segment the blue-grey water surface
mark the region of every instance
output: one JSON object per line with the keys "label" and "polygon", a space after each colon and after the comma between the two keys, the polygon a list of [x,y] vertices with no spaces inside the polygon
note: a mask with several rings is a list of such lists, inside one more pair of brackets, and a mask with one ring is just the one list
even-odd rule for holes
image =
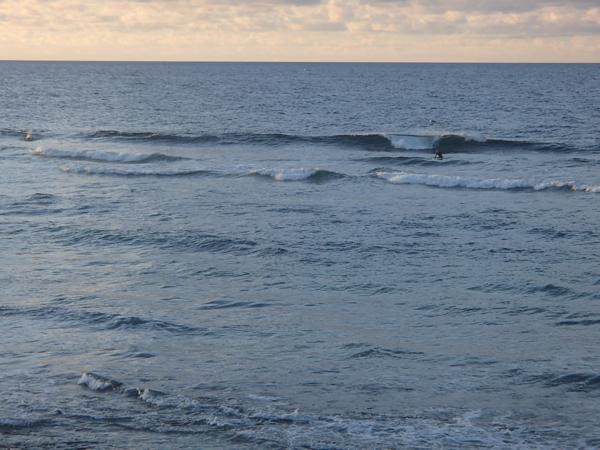
{"label": "blue-grey water surface", "polygon": [[[287,448],[320,449],[373,448],[599,448],[600,439],[600,65],[33,63],[1,62],[0,73],[0,448],[97,448],[108,449]],[[436,148],[445,153],[442,161],[431,158]]]}

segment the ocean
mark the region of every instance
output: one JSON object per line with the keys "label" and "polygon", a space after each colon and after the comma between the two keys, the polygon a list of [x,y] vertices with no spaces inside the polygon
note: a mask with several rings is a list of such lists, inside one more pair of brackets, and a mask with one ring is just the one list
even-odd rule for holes
{"label": "ocean", "polygon": [[89,63],[0,61],[0,448],[34,449],[429,449],[600,448],[600,65],[456,64]]}

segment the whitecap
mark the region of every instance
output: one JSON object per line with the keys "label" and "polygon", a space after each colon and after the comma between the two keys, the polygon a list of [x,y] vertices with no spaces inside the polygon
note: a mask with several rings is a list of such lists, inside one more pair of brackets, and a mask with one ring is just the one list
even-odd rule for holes
{"label": "whitecap", "polygon": [[84,372],[78,380],[77,384],[85,386],[94,391],[102,392],[110,390],[114,390],[120,387],[121,383],[115,381],[101,376],[90,372]]}

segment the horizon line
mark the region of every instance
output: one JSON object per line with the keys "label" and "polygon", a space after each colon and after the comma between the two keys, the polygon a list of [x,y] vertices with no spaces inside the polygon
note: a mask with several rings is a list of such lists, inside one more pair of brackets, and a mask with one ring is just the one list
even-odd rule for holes
{"label": "horizon line", "polygon": [[150,60],[102,59],[0,59],[0,63],[11,62],[57,63],[180,63],[199,64],[203,63],[212,64],[220,63],[231,64],[241,63],[252,64],[505,64],[507,65],[512,64],[516,65],[523,64],[574,64],[600,64],[600,61],[524,61],[383,61],[369,61],[359,60],[353,61],[349,60],[341,61],[324,61],[294,60],[290,61],[284,60]]}

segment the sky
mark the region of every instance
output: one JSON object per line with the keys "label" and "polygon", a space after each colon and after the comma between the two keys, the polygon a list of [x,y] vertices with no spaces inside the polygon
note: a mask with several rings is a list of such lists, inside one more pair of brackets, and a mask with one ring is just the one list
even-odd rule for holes
{"label": "sky", "polygon": [[421,62],[600,62],[600,0],[245,0],[0,0],[0,60],[137,60],[204,61],[360,61]]}

